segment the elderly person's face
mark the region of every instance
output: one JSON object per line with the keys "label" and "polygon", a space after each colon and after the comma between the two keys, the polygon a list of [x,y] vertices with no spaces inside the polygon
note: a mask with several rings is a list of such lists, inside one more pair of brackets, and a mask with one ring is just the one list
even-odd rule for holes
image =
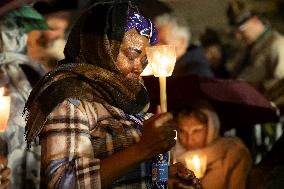
{"label": "elderly person's face", "polygon": [[181,145],[187,150],[193,150],[205,147],[206,143],[207,129],[207,125],[201,122],[194,114],[189,114],[191,115],[187,115],[179,116],[178,121],[178,138]]}
{"label": "elderly person's face", "polygon": [[66,19],[62,18],[50,17],[51,18],[47,18],[47,20],[46,20],[49,27],[49,29],[47,30],[43,30],[44,35],[47,41],[47,42],[51,42],[51,43],[60,38],[64,38],[65,34],[65,31],[68,25],[68,21]]}
{"label": "elderly person's face", "polygon": [[173,28],[174,26],[171,24],[164,26],[157,26],[158,34],[158,45],[175,45],[177,59],[181,57],[186,51],[187,50],[188,42],[186,38],[182,36],[179,36],[174,33]]}
{"label": "elderly person's face", "polygon": [[148,38],[139,34],[136,29],[133,28],[127,32],[126,32],[122,42],[117,60],[117,66],[118,68],[122,73],[124,75],[128,78],[137,79],[139,79],[140,75],[145,67],[146,67],[147,61],[146,55],[145,48],[150,46],[150,44]]}

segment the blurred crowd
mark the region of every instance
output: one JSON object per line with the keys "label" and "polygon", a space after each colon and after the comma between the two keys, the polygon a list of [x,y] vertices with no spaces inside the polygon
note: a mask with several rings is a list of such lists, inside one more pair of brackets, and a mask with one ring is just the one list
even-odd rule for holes
{"label": "blurred crowd", "polygon": [[[199,40],[194,41],[190,29],[190,23],[175,16],[172,12],[162,13],[152,18],[158,32],[157,45],[171,44],[175,45],[177,58],[176,64],[172,77],[181,77],[193,74],[201,77],[223,79],[243,80],[251,85],[277,108],[279,119],[274,122],[262,124],[242,126],[227,130],[222,129],[218,114],[207,101],[186,106],[174,113],[174,119],[177,124],[177,144],[171,151],[175,161],[184,163],[187,156],[200,153],[207,155],[207,170],[201,180],[204,189],[281,188],[284,183],[284,141],[282,133],[284,128],[284,35],[273,28],[267,19],[263,17],[241,0],[228,0],[227,11],[228,25],[231,29],[229,34],[212,27],[206,27],[200,36],[195,36]],[[28,149],[25,139],[25,120],[22,114],[30,92],[42,76],[56,68],[58,61],[64,59],[64,49],[71,27],[86,4],[75,7],[54,7],[56,1],[40,0],[1,0],[0,5],[0,88],[5,87],[5,94],[11,96],[11,110],[6,130],[0,133],[0,188],[39,188],[40,182],[40,171],[41,151],[38,140]],[[142,0],[142,12],[148,13]],[[236,38],[228,40],[232,35]],[[240,119],[236,114],[236,119]]]}

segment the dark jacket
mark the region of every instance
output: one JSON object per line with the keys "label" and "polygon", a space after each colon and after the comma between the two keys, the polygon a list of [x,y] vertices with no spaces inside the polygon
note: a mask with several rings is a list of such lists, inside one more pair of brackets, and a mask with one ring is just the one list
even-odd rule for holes
{"label": "dark jacket", "polygon": [[200,46],[192,45],[191,45],[185,54],[177,60],[173,73],[173,76],[187,75],[191,74],[195,74],[201,76],[213,77],[214,75],[211,69],[208,61],[205,56],[203,52],[203,50]]}

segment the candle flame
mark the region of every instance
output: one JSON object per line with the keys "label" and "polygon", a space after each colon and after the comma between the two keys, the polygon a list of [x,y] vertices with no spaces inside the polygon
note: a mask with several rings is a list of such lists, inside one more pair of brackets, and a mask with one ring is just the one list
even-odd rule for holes
{"label": "candle flame", "polygon": [[151,65],[154,76],[159,77],[166,77],[171,75],[173,71],[175,64],[176,60],[175,47],[170,45],[158,45],[160,46],[155,46],[146,48],[147,59],[148,59],[150,65]]}
{"label": "candle flame", "polygon": [[4,87],[3,87],[1,88],[0,89],[0,133],[5,131],[7,127],[7,123],[9,118],[10,110],[11,97],[9,96],[3,96],[4,92]]}
{"label": "candle flame", "polygon": [[0,96],[3,96],[4,92],[4,87],[1,87],[0,90]]}
{"label": "candle flame", "polygon": [[201,165],[201,161],[199,157],[196,155],[194,155],[192,161],[196,169],[200,169]]}
{"label": "candle flame", "polygon": [[194,154],[194,155],[187,158],[185,158],[185,161],[186,167],[194,172],[197,178],[202,178],[204,176],[206,169],[207,161],[207,157],[204,155],[200,155]]}
{"label": "candle flame", "polygon": [[[9,107],[9,103],[11,102],[8,102],[9,100],[8,101],[6,100],[11,98],[7,96],[4,96],[4,87],[1,87],[0,90],[0,110],[2,110],[6,108],[8,105]],[[0,120],[1,118],[1,111],[0,113]]]}

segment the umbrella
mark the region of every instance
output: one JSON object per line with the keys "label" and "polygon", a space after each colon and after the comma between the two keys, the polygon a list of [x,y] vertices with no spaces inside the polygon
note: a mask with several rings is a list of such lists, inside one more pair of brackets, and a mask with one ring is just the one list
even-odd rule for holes
{"label": "umbrella", "polygon": [[[208,78],[192,75],[187,75],[189,76],[168,77],[167,80],[168,111],[174,111],[191,104],[191,103],[202,100],[208,100],[213,106],[220,118],[222,127],[228,129],[230,128],[259,123],[274,122],[278,121],[277,109],[271,105],[271,103],[253,87],[245,81],[224,79]],[[151,102],[150,111],[154,110],[159,103],[159,86],[158,79],[152,76],[146,76],[148,77],[143,77],[144,83],[148,91]]]}

